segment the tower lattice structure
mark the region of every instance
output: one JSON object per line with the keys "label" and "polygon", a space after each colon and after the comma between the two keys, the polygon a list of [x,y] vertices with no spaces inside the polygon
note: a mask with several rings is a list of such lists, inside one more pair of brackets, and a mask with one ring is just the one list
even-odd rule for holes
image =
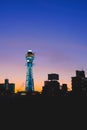
{"label": "tower lattice structure", "polygon": [[33,64],[34,56],[35,56],[33,52],[31,51],[33,50],[28,50],[28,51],[26,55],[26,90],[27,92],[32,91],[34,91],[34,85],[33,72]]}

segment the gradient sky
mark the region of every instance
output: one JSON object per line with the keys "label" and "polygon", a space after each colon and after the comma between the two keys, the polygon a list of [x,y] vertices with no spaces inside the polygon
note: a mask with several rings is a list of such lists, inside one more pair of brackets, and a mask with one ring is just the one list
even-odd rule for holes
{"label": "gradient sky", "polygon": [[47,80],[48,76],[47,78],[48,73],[58,73],[59,75],[59,80],[60,84],[64,83],[68,83],[68,87],[71,87],[71,77],[76,75],[75,74],[76,69],[77,70],[81,70],[83,69],[87,74],[87,1],[85,0],[0,0],[0,82],[3,83],[5,78],[8,78],[10,82],[12,82],[16,84],[16,90],[21,90],[25,89],[26,74],[25,57],[26,52],[30,49],[32,49],[34,53],[35,51],[35,56],[33,72],[35,88],[35,90],[39,91],[42,90],[42,86],[44,85],[44,81]]}

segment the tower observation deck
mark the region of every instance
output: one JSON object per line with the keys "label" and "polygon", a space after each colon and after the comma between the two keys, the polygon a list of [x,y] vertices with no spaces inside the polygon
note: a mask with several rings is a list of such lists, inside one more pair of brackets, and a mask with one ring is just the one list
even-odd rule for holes
{"label": "tower observation deck", "polygon": [[26,55],[26,90],[27,92],[32,91],[34,91],[34,85],[33,72],[33,61],[35,56],[33,52],[31,51],[33,50],[28,50],[27,54]]}

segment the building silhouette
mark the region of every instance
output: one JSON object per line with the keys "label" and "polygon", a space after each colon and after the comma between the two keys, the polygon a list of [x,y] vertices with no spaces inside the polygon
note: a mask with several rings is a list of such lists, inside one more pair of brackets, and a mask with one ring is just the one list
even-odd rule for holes
{"label": "building silhouette", "polygon": [[68,89],[67,84],[62,84],[61,87],[61,94],[62,96],[66,96],[68,93]]}
{"label": "building silhouette", "polygon": [[15,93],[15,84],[13,83],[9,83],[9,80],[7,79],[5,79],[5,82],[0,84],[0,94],[11,94]]}
{"label": "building silhouette", "polygon": [[76,77],[72,77],[72,93],[76,95],[86,95],[87,93],[87,78],[85,76],[85,71],[81,70],[83,71],[76,70]]}
{"label": "building silhouette", "polygon": [[56,96],[59,94],[60,94],[60,83],[58,81],[59,79],[59,75],[54,73],[52,74],[48,74],[48,80],[46,81],[44,81],[44,86],[42,88],[42,95]]}

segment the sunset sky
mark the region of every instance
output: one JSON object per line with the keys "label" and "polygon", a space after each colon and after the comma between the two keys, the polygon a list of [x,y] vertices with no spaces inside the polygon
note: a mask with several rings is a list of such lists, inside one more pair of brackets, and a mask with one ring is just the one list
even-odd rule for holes
{"label": "sunset sky", "polygon": [[71,87],[71,77],[76,75],[75,74],[76,69],[77,70],[81,70],[83,69],[86,73],[87,75],[87,1],[85,0],[0,0],[0,83],[3,83],[5,78],[8,78],[11,83],[15,83],[16,85],[16,89],[17,91],[25,89],[26,73],[25,55],[30,48],[35,54],[35,57],[33,69],[34,82],[35,86],[35,90],[39,91],[42,90],[42,86],[44,85],[44,81],[47,80],[48,76],[47,78],[48,73],[55,73],[59,74],[59,80],[60,84],[64,83],[68,83],[68,87]]}

